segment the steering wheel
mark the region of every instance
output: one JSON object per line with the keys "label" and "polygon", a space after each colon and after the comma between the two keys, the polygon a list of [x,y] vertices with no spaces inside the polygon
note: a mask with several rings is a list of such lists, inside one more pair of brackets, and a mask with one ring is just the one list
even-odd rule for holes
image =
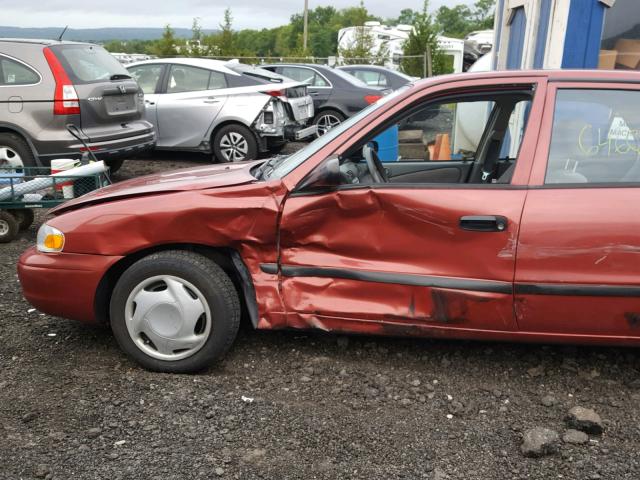
{"label": "steering wheel", "polygon": [[363,155],[367,165],[369,171],[375,183],[388,183],[389,179],[386,171],[377,153],[373,147],[371,143],[367,143],[363,148]]}

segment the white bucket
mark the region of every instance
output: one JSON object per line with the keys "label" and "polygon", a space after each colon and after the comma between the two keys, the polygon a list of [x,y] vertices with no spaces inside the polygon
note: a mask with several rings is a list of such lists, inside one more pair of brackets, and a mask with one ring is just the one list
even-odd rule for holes
{"label": "white bucket", "polygon": [[[51,161],[51,173],[54,174],[62,172],[73,169],[80,165],[80,161],[76,159],[59,159]],[[64,199],[74,198],[73,179],[72,181],[56,183],[56,191],[62,191]]]}

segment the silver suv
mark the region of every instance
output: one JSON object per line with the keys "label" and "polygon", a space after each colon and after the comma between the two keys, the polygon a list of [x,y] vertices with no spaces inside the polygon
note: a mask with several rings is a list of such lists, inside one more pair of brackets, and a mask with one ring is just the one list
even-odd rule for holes
{"label": "silver suv", "polygon": [[46,40],[0,39],[0,166],[48,166],[53,158],[77,158],[87,148],[67,130],[69,125],[76,126],[75,134],[81,136],[91,151],[115,170],[120,167],[124,158],[152,147],[155,143],[154,127],[143,118],[144,110],[143,92],[120,63],[103,48],[93,44]]}

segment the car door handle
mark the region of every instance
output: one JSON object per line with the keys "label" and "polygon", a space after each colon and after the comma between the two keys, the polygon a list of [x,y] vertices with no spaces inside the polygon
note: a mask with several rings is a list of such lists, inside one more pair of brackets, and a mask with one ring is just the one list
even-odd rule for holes
{"label": "car door handle", "polygon": [[310,95],[315,96],[317,96],[321,93],[319,92],[310,92]]}
{"label": "car door handle", "polygon": [[145,100],[145,104],[148,105],[155,105],[155,102],[149,101],[150,100]]}
{"label": "car door handle", "polygon": [[462,216],[460,219],[460,228],[467,231],[488,232],[501,232],[506,230],[508,225],[508,219],[503,216],[480,215],[478,216]]}
{"label": "car door handle", "polygon": [[221,101],[218,99],[212,98],[208,98],[202,101],[205,103],[210,104],[220,103],[219,102]]}

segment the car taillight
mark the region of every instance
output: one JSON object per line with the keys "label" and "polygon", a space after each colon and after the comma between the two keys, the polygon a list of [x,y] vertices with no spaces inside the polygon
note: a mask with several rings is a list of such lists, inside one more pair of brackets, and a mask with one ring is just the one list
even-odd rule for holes
{"label": "car taillight", "polygon": [[380,95],[366,95],[364,98],[367,104],[372,104],[376,102],[383,97]]}
{"label": "car taillight", "polygon": [[53,51],[48,47],[44,47],[44,55],[54,77],[55,82],[54,105],[54,115],[59,115],[80,114],[80,109],[79,98],[75,89],[63,67]]}
{"label": "car taillight", "polygon": [[275,97],[281,97],[285,96],[285,92],[280,90],[274,90],[270,91],[265,91],[261,92],[264,93],[270,96]]}

